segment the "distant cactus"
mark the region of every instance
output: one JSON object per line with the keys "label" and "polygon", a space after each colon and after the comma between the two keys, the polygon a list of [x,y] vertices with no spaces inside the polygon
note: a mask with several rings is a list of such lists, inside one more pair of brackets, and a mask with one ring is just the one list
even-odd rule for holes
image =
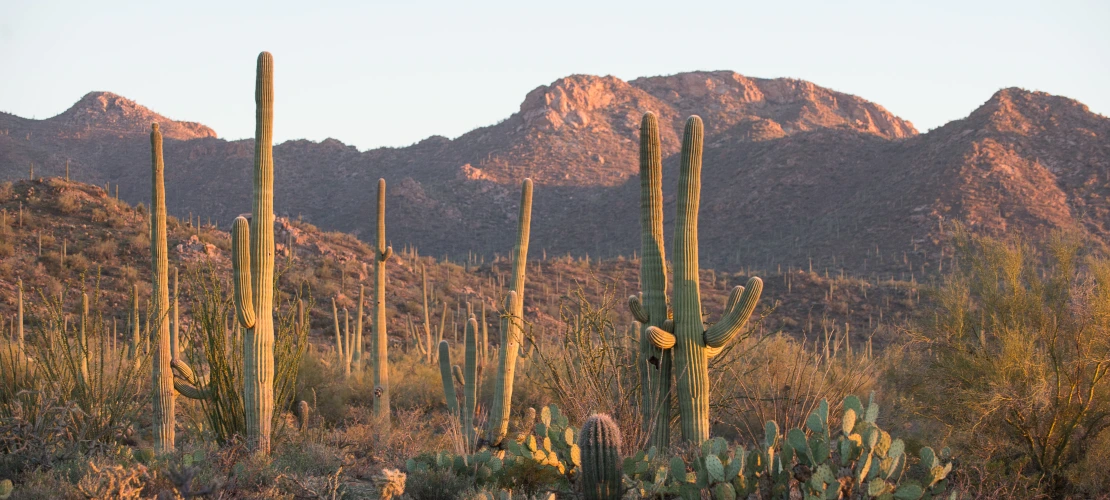
{"label": "distant cactus", "polygon": [[[731,291],[723,319],[706,329],[703,324],[700,291],[697,226],[701,184],[700,177],[704,133],[701,118],[691,115],[686,124],[682,146],[677,219],[675,224],[674,315],[673,323],[665,321],[663,326],[650,326],[645,329],[647,339],[656,347],[662,349],[673,349],[674,362],[682,435],[684,442],[701,443],[709,438],[709,392],[708,359],[719,354],[725,345],[738,335],[754,310],[762,289],[762,281],[757,277],[750,278],[746,287],[738,286]],[[635,318],[640,322],[658,321],[649,314]],[[638,302],[633,300],[630,305],[636,315]],[[659,305],[653,302],[652,307],[659,311]],[[658,421],[667,422],[667,418]]]}
{"label": "distant cactus", "polygon": [[296,406],[295,413],[298,423],[298,427],[301,432],[307,431],[309,425],[311,409],[309,403],[304,400],[300,400]]}
{"label": "distant cactus", "polygon": [[16,340],[20,352],[25,352],[24,318],[23,299],[23,283],[21,279],[19,279],[17,288],[18,298],[17,303],[16,330]]}
{"label": "distant cactus", "polygon": [[618,427],[607,414],[596,414],[589,417],[583,425],[578,437],[578,447],[581,452],[581,470],[580,475],[583,495],[588,500],[611,500],[621,498],[621,434]]}
{"label": "distant cactus", "polygon": [[140,358],[141,340],[139,317],[138,285],[133,282],[132,287],[130,321],[129,325],[130,329],[130,336],[128,350],[128,355],[137,362]]}
{"label": "distant cactus", "polygon": [[338,310],[334,296],[331,301],[332,305],[332,309],[334,326],[336,350],[337,361],[336,367],[342,367],[345,362],[345,349],[342,331],[340,327]]}
{"label": "distant cactus", "polygon": [[386,245],[385,226],[385,205],[386,183],[384,179],[379,179],[377,195],[377,239],[375,247],[374,269],[375,281],[374,297],[375,315],[373,323],[374,334],[373,339],[373,379],[375,395],[374,404],[374,415],[381,419],[381,423],[388,431],[390,410],[390,393],[388,375],[388,336],[386,328],[385,289],[385,264],[392,254],[392,248]]}
{"label": "distant cactus", "polygon": [[173,451],[175,438],[174,434],[175,408],[173,381],[170,363],[173,354],[169,324],[168,253],[162,139],[157,123],[152,125],[151,139],[152,153],[152,186],[150,235],[152,267],[152,306],[154,318],[157,324],[152,333],[154,337],[152,370],[154,437],[156,450],[163,453]]}
{"label": "distant cactus", "polygon": [[522,183],[522,188],[517,239],[514,247],[512,276],[501,321],[501,338],[500,361],[494,395],[490,413],[488,438],[492,445],[498,445],[507,433],[510,415],[514,376],[518,353],[523,341],[523,310],[524,290],[531,217],[533,182],[526,178]]}
{"label": "distant cactus", "polygon": [[353,342],[354,348],[351,358],[351,364],[356,376],[360,376],[362,371],[362,358],[363,344],[362,334],[363,330],[364,298],[364,286],[360,283],[359,290],[356,323]]}
{"label": "distant cactus", "polygon": [[457,396],[453,379],[452,369],[449,351],[449,343],[445,340],[440,342],[438,348],[439,354],[438,358],[440,369],[441,379],[443,386],[445,396],[445,400],[451,415],[456,419],[459,415],[459,410]]}
{"label": "distant cactus", "polygon": [[82,297],[77,344],[77,361],[79,370],[80,382],[82,388],[87,391],[90,383],[88,361],[89,349],[88,351],[87,330],[89,307],[88,293],[82,293]]}

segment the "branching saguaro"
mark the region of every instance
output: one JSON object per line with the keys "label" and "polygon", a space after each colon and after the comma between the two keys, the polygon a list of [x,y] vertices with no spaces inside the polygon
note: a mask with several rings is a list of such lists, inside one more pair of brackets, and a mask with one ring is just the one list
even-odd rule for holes
{"label": "branching saguaro", "polygon": [[[697,116],[691,116],[686,123],[682,145],[677,216],[675,226],[674,303],[673,322],[664,321],[663,326],[647,326],[643,334],[655,348],[673,351],[682,439],[689,443],[700,444],[709,438],[709,388],[708,360],[720,353],[724,346],[737,337],[753,311],[762,291],[762,280],[753,276],[745,286],[737,286],[731,291],[722,320],[706,329],[702,319],[697,227],[701,184],[700,179],[704,136],[702,120]],[[661,308],[654,298],[649,302],[654,312],[645,312],[640,301],[633,297],[629,304],[637,320],[643,322],[651,321]],[[652,235],[652,247],[657,239]],[[653,294],[658,294],[658,283]],[[669,417],[658,421],[668,422]],[[654,273],[662,267],[657,265]]]}

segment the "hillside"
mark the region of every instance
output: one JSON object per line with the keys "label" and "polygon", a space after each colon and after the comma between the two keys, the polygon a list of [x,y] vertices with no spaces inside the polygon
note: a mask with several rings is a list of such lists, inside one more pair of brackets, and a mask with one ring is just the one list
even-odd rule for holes
{"label": "hillside", "polygon": [[[519,111],[498,124],[481,127],[452,140],[434,136],[408,147],[360,151],[337,140],[285,142],[275,147],[276,207],[281,214],[358,236],[370,230],[370,194],[378,177],[387,178],[390,234],[395,247],[412,244],[427,254],[462,259],[471,251],[489,258],[510,248],[516,186],[526,176],[537,181],[532,248],[549,254],[598,257],[631,256],[639,245],[637,155],[639,117],[648,110],[659,114],[665,159],[668,228],[673,215],[679,136],[685,116],[698,113],[707,123],[701,236],[705,265],[732,272],[746,266],[844,270],[859,276],[911,279],[942,267],[940,222],[958,220],[990,233],[1073,229],[1103,242],[1110,241],[1110,206],[1107,201],[1110,164],[1110,121],[1071,99],[1016,89],[1001,90],[967,117],[924,134],[875,103],[799,80],[750,78],[723,70],[634,79],[573,75],[537,88],[524,97]],[[170,212],[182,218],[192,214],[226,223],[247,210],[252,140],[224,141],[203,125],[172,121],[117,95],[94,92],[57,117],[36,121],[0,114],[0,178],[25,179],[31,161],[41,175],[61,175],[69,158],[72,179],[119,186],[120,198],[135,203],[148,197],[149,122],[158,121],[166,132],[166,181]]]}
{"label": "hillside", "polygon": [[[34,331],[34,313],[43,295],[54,297],[65,291],[67,309],[75,312],[80,290],[95,291],[93,308],[118,321],[122,333],[126,324],[130,285],[137,282],[144,308],[149,296],[149,242],[145,212],[108,196],[102,188],[56,178],[0,184],[0,315],[5,321],[0,327],[6,332],[14,312],[16,280],[23,279],[29,304],[28,327]],[[781,331],[796,338],[823,339],[825,330],[842,331],[847,322],[854,341],[860,345],[873,336],[877,350],[890,341],[891,331],[882,325],[898,325],[917,310],[916,284],[901,282],[872,282],[799,271],[775,272],[760,272],[766,283],[758,314],[767,317],[756,329],[765,334]],[[347,234],[321,231],[304,222],[279,219],[276,228],[277,254],[283,269],[279,286],[287,294],[304,285],[317,304],[311,312],[314,343],[330,349],[334,333],[329,298],[337,297],[338,307],[355,309],[358,283],[369,284],[372,277],[365,271],[372,255],[368,247]],[[387,301],[388,329],[396,349],[409,347],[408,317],[419,325],[423,319],[419,267],[427,267],[433,324],[437,324],[445,303],[448,311],[448,329],[454,323],[455,309],[468,301],[477,308],[483,300],[490,308],[488,319],[493,337],[498,331],[493,307],[511,267],[504,261],[443,262],[409,248],[398,251],[388,265]],[[596,304],[606,295],[615,301],[613,321],[620,326],[632,322],[623,300],[637,289],[639,262],[624,258],[603,261],[554,257],[537,250],[530,255],[524,308],[536,336],[550,339],[560,324],[560,309],[578,289]],[[210,225],[199,226],[170,217],[168,223],[171,266],[181,268],[182,317],[187,324],[193,272],[211,267],[229,277],[230,235]],[[705,271],[701,278],[708,317],[717,318],[731,287],[747,282],[748,274]]]}

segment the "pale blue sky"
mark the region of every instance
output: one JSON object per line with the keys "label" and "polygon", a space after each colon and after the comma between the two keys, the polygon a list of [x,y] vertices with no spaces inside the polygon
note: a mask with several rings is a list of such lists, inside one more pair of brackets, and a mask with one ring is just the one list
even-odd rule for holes
{"label": "pale blue sky", "polygon": [[925,130],[966,115],[1000,88],[1016,86],[1073,97],[1101,114],[1110,113],[1110,1],[954,1],[622,2],[585,1],[503,2],[293,2],[185,1],[177,2],[39,1],[1,0],[0,11],[0,110],[39,119],[58,114],[91,89],[121,94],[171,118],[203,122],[228,139],[253,136],[253,63],[260,49],[274,52],[276,72],[276,140],[336,138],[360,148],[407,145],[431,135],[457,136],[476,127],[494,123],[515,112],[527,91],[569,74],[611,74],[623,79],[696,70],[733,70],[751,77],[796,77],[876,102]]}

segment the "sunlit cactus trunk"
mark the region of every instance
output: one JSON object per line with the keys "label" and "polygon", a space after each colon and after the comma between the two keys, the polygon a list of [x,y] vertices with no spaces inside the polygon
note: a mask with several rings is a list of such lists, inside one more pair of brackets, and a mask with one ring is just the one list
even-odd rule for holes
{"label": "sunlit cactus trunk", "polygon": [[[275,245],[274,240],[272,131],[273,119],[273,60],[270,53],[262,51],[257,60],[256,94],[256,124],[253,209],[250,223],[240,216],[233,225],[233,267],[237,316],[240,324],[245,330],[243,341],[243,396],[247,437],[252,448],[263,454],[269,454],[274,403],[273,388],[274,366],[274,329],[273,318]],[[249,250],[245,248],[249,240]]]}
{"label": "sunlit cactus trunk", "polygon": [[157,124],[153,124],[151,134],[152,156],[152,181],[151,218],[152,298],[153,318],[156,324],[153,330],[152,394],[155,448],[162,453],[174,450],[175,396],[171,366],[172,352],[169,319],[168,245],[167,239],[162,138]]}
{"label": "sunlit cactus trunk", "polygon": [[657,119],[653,113],[646,113],[642,120],[640,141],[641,225],[642,244],[641,263],[642,295],[630,297],[630,308],[636,320],[641,324],[640,339],[640,354],[637,365],[641,383],[642,430],[649,436],[649,445],[664,448],[669,444],[669,430],[672,400],[671,394],[672,354],[670,350],[661,349],[650,342],[645,330],[653,326],[661,328],[669,318],[665,253],[663,238],[662,154]]}
{"label": "sunlit cactus trunk", "polygon": [[378,417],[387,431],[389,427],[390,403],[388,349],[388,336],[386,328],[385,293],[385,263],[393,253],[392,248],[386,245],[385,228],[385,201],[386,183],[384,179],[379,179],[377,195],[377,238],[375,248],[375,285],[374,296],[375,316],[373,324],[374,333],[373,344],[373,378],[375,395],[374,402],[374,415]]}
{"label": "sunlit cactus trunk", "polygon": [[531,179],[525,179],[522,184],[520,211],[518,226],[518,238],[514,248],[512,274],[509,291],[505,301],[505,309],[502,313],[500,361],[490,414],[488,438],[491,445],[499,445],[508,431],[511,408],[511,402],[516,364],[523,338],[523,303],[525,278],[530,229],[533,184]]}

